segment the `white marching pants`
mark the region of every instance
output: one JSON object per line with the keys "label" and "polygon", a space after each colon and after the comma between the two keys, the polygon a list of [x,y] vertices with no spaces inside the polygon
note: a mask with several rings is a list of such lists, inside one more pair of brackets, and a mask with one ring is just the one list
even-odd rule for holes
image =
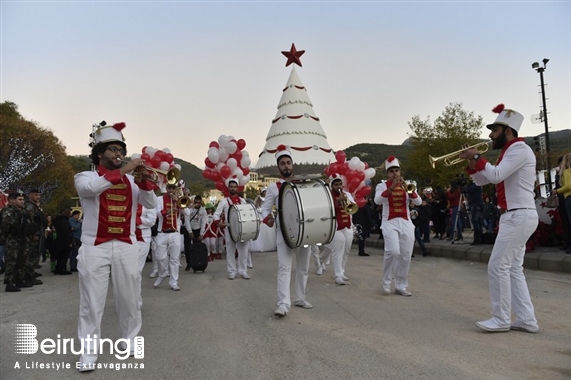
{"label": "white marching pants", "polygon": [[344,277],[345,273],[345,267],[350,251],[352,243],[353,237],[353,233],[352,228],[344,228],[336,231],[332,240],[329,244],[332,254],[331,260],[333,265],[334,273],[335,278],[340,278]]}
{"label": "white marching pants", "polygon": [[170,270],[169,286],[173,287],[178,284],[180,257],[180,235],[178,232],[168,233],[159,232],[155,239],[156,239],[156,252],[155,256],[158,262],[159,276],[162,277],[167,277],[169,270]]}
{"label": "white marching pants", "polygon": [[505,213],[500,218],[499,230],[488,265],[488,272],[492,317],[493,321],[500,327],[509,327],[511,323],[511,314],[512,308],[516,316],[516,321],[527,325],[536,326],[537,322],[523,270],[523,265],[526,242],[538,226],[538,216],[535,209],[521,209]]}
{"label": "white marching pants", "polygon": [[209,256],[213,253],[217,253],[218,252],[216,248],[216,242],[217,238],[215,237],[208,237],[203,239],[203,242],[206,244]]}
{"label": "white marching pants", "polygon": [[296,258],[295,293],[295,302],[305,301],[305,293],[308,277],[308,273],[310,257],[310,247],[291,249],[285,243],[281,232],[278,232],[276,237],[277,245],[278,268],[277,279],[277,286],[278,306],[283,306],[288,312],[291,307],[290,287],[293,258],[294,254]]}
{"label": "white marching pants", "polygon": [[412,221],[398,217],[383,222],[381,227],[383,232],[384,242],[383,279],[383,286],[390,287],[394,277],[396,289],[405,290],[408,286],[408,274],[415,241],[414,228]]}
{"label": "white marching pants", "polygon": [[310,250],[311,248],[311,257],[313,258],[316,268],[317,269],[321,267],[320,255],[320,251],[319,246],[315,245],[311,245]]}
{"label": "white marching pants", "polygon": [[151,246],[152,267],[151,273],[154,273],[158,274],[159,271],[158,266],[158,261],[156,257],[156,237],[152,237],[151,239],[151,243],[150,248]]}
{"label": "white marching pants", "polygon": [[[249,242],[239,242],[237,243],[233,241],[230,235],[228,227],[225,232],[226,236],[226,248],[227,270],[229,276],[236,276],[237,273],[241,275],[247,273],[248,246]],[[235,255],[236,249],[238,252],[238,258],[237,263]]]}
{"label": "white marching pants", "polygon": [[80,295],[79,308],[78,335],[79,340],[97,337],[90,345],[85,342],[84,352],[80,357],[80,363],[87,363],[94,362],[98,359],[99,339],[101,335],[101,322],[104,311],[109,282],[109,275],[111,277],[115,306],[119,321],[119,330],[121,338],[130,340],[130,348],[134,347],[133,340],[138,334],[142,325],[141,311],[139,303],[140,289],[140,278],[138,246],[114,240],[95,246],[82,244],[79,250],[78,259],[78,274]]}
{"label": "white marching pants", "polygon": [[150,240],[149,238],[149,242],[139,241],[137,242],[139,251],[139,267],[141,274],[141,276],[139,276],[139,302],[140,308],[142,305],[142,291],[141,287],[142,277],[142,272],[144,268],[149,251],[150,245]]}

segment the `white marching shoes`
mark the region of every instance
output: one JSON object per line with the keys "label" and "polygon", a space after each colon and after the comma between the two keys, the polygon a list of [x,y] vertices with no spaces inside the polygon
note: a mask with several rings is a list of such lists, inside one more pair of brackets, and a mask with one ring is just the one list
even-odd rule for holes
{"label": "white marching shoes", "polygon": [[483,330],[490,332],[506,332],[510,330],[509,326],[504,327],[500,326],[491,319],[489,319],[490,320],[476,322],[476,326]]}

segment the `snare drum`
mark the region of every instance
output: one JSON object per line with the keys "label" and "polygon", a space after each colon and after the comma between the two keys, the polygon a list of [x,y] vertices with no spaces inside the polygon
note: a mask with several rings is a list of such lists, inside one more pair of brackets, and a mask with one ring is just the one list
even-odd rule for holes
{"label": "snare drum", "polygon": [[305,181],[283,182],[279,194],[279,218],[281,231],[285,242],[290,248],[294,249],[298,247],[316,244],[327,244],[333,239],[336,229],[336,223],[333,199],[330,191],[323,180],[306,180]]}
{"label": "snare drum", "polygon": [[259,231],[259,226],[257,213],[254,205],[247,203],[245,204],[233,205],[229,208],[228,215],[228,225],[230,236],[235,243],[258,239]]}

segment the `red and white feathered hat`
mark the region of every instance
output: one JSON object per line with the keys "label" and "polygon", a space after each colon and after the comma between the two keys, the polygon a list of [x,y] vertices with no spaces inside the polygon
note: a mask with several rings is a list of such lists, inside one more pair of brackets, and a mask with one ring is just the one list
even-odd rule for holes
{"label": "red and white feathered hat", "polygon": [[105,123],[101,123],[99,127],[95,132],[95,143],[102,143],[117,142],[125,146],[125,139],[121,131],[127,126],[124,122],[120,122],[112,125],[108,125]]}
{"label": "red and white feathered hat", "polygon": [[387,171],[391,168],[396,167],[400,168],[400,164],[397,158],[391,155],[385,161],[385,170]]}
{"label": "red and white feathered hat", "polygon": [[292,159],[292,163],[293,161],[292,154],[291,153],[285,145],[281,144],[279,146],[278,144],[276,155],[275,153],[276,162],[283,156],[288,156]]}
{"label": "red and white feathered hat", "polygon": [[345,184],[345,180],[344,176],[343,176],[338,173],[335,173],[329,176],[329,182],[331,185],[334,181],[339,180],[341,180],[344,186]]}
{"label": "red and white feathered hat", "polygon": [[509,109],[505,108],[504,104],[500,104],[491,111],[498,114],[498,115],[495,121],[491,124],[487,125],[487,129],[492,129],[496,125],[501,125],[509,127],[518,132],[524,120],[524,116],[516,111]]}

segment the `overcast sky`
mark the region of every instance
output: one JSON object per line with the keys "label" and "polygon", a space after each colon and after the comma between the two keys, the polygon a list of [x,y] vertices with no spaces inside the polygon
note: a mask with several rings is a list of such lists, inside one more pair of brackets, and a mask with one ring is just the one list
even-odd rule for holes
{"label": "overcast sky", "polygon": [[1,1],[1,100],[17,103],[21,115],[53,130],[66,146],[68,154],[89,154],[88,139],[92,124],[102,121],[127,123],[125,133],[130,154],[146,146],[169,149],[177,156],[202,168],[210,142],[222,134],[246,139],[246,148],[254,162],[263,147],[292,66],[285,67],[286,59],[280,52],[294,44],[306,53],[300,58],[304,67],[296,68],[334,151],[359,143],[401,144],[409,135],[408,123],[414,115],[435,120],[450,102],[459,102],[489,123],[495,119],[491,109],[500,102],[526,116],[520,134],[530,136],[544,132],[544,124],[531,124],[531,116],[541,111],[540,76],[530,65],[549,57],[545,75],[550,131],[571,128],[571,7],[570,1],[506,2],[422,2],[320,2],[66,1]]}

